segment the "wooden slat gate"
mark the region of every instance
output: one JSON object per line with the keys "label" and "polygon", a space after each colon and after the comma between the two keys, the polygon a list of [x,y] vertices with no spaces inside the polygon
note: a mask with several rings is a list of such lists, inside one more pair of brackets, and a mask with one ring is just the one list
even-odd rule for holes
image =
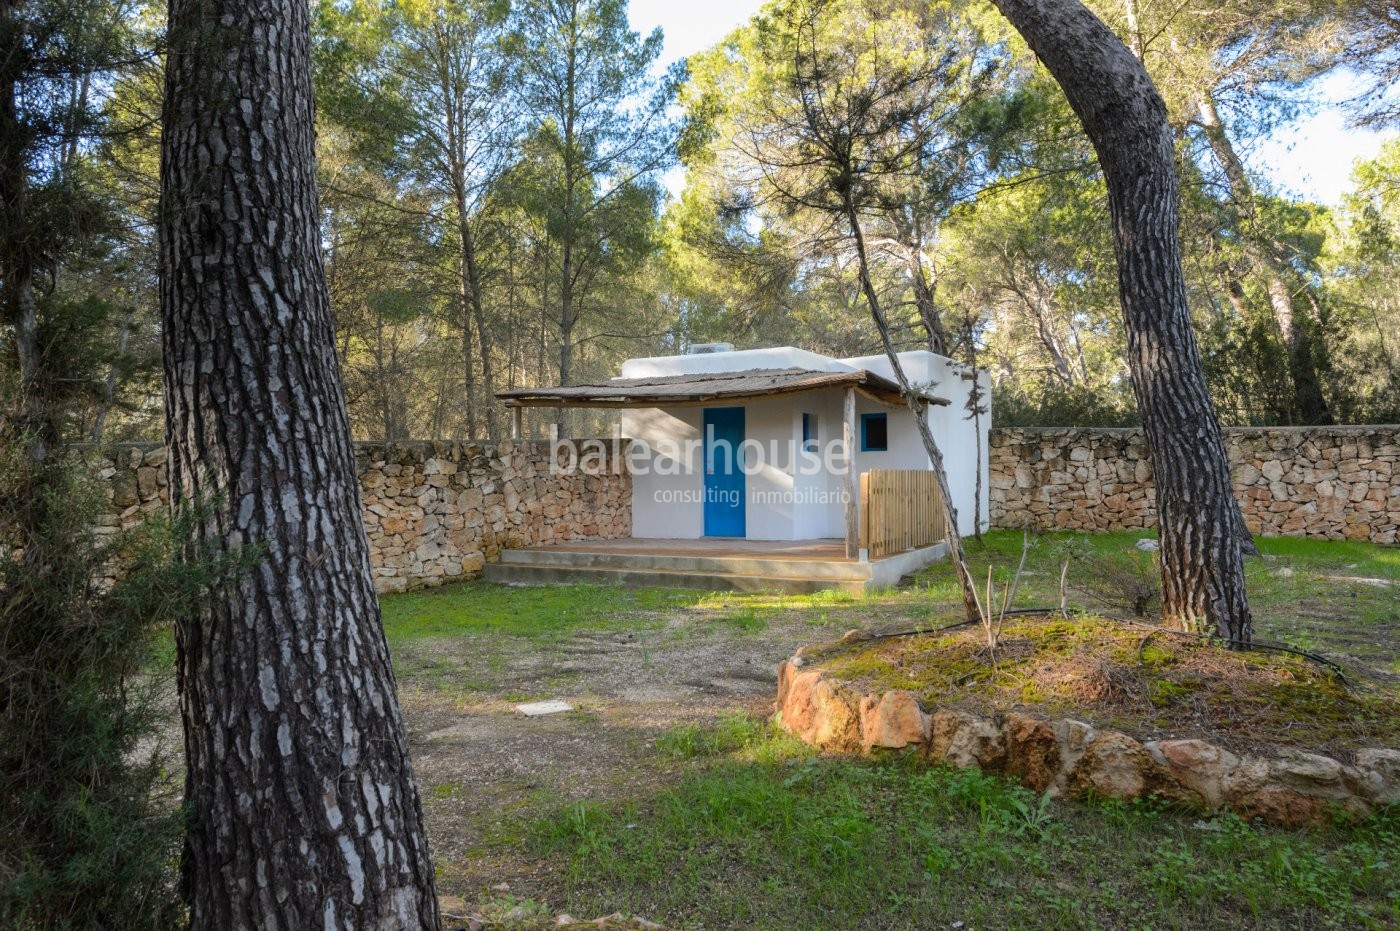
{"label": "wooden slat gate", "polygon": [[945,539],[943,510],[939,488],[933,472],[924,470],[870,470],[860,476],[860,546],[867,551],[870,558],[877,558],[932,545]]}

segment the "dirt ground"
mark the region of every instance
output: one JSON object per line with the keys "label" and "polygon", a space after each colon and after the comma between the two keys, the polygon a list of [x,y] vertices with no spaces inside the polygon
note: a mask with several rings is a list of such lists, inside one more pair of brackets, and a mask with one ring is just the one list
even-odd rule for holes
{"label": "dirt ground", "polygon": [[[806,642],[830,636],[840,625],[818,630],[794,616],[777,617],[759,632],[699,624],[682,609],[647,629],[580,633],[548,645],[516,637],[487,642],[454,638],[415,641],[396,649],[396,665],[408,671],[401,683],[401,695],[442,892],[473,899],[509,888],[510,895],[545,901],[559,898],[555,880],[515,849],[512,824],[581,800],[598,801],[648,793],[678,776],[682,767],[657,751],[656,737],[676,725],[709,722],[727,713],[771,714],[778,664]],[[518,701],[563,698],[575,711],[530,719],[515,709]],[[454,691],[453,682],[472,682],[471,692]]]}

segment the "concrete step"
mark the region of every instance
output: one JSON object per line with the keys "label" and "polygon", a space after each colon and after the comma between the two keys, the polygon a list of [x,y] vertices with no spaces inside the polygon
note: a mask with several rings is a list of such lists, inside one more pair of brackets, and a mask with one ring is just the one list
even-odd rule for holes
{"label": "concrete step", "polygon": [[756,558],[744,556],[707,556],[672,554],[647,554],[539,549],[505,549],[500,554],[500,564],[518,566],[673,571],[709,575],[714,574],[865,582],[872,578],[872,564],[796,558]]}
{"label": "concrete step", "polygon": [[805,594],[834,589],[859,594],[865,592],[866,582],[862,580],[800,577],[750,573],[707,572],[683,569],[645,568],[622,568],[602,566],[575,566],[548,564],[526,564],[502,561],[483,565],[483,579],[497,583],[519,585],[586,584],[697,589],[713,591],[764,591],[791,594]]}

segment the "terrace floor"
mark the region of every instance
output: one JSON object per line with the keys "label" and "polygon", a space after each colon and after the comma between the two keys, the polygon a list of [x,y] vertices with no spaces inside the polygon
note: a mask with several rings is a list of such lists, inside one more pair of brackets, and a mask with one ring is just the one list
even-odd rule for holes
{"label": "terrace floor", "polygon": [[747,591],[775,591],[797,594],[837,588],[856,594],[897,584],[901,577],[929,565],[946,554],[945,543],[864,561],[846,556],[844,540],[765,541],[740,538],[664,539],[623,538],[552,543],[502,551],[500,562],[487,564],[483,571],[487,580],[512,584],[570,584],[585,583]]}

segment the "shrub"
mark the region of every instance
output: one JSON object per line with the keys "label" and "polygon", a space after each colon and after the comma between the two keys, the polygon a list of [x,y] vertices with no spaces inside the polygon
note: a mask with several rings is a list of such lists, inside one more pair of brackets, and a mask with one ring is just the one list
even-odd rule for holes
{"label": "shrub", "polygon": [[170,626],[215,578],[232,569],[234,560],[213,561],[182,552],[179,543],[195,513],[173,522],[157,516],[132,530],[101,535],[95,531],[102,502],[79,457],[61,454],[38,466],[19,460],[24,443],[15,442],[0,455],[0,787],[0,927],[23,929],[160,928],[179,923],[179,905],[175,879],[182,818],[160,731],[161,705],[170,695]]}

